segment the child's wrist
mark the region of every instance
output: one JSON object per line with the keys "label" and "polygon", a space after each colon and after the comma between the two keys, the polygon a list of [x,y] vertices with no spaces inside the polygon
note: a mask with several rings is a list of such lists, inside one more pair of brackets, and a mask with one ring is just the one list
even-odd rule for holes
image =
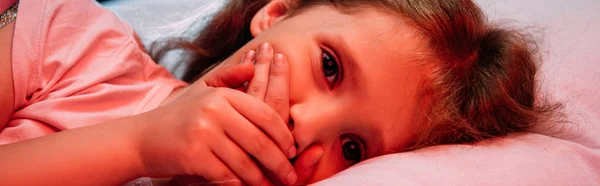
{"label": "child's wrist", "polygon": [[143,135],[145,127],[150,120],[146,119],[143,114],[127,118],[130,125],[125,132],[124,139],[126,153],[126,157],[131,160],[128,166],[128,171],[132,173],[137,177],[144,177],[149,176],[149,172],[146,170],[145,161],[142,150],[142,145]]}

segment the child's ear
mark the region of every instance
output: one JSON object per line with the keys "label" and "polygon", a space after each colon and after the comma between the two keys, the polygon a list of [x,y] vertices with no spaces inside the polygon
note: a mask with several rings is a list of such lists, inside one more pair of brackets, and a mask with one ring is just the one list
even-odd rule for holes
{"label": "child's ear", "polygon": [[274,24],[285,18],[287,12],[289,8],[289,0],[271,0],[268,4],[259,10],[253,18],[250,24],[250,28],[251,34],[255,37],[270,27]]}

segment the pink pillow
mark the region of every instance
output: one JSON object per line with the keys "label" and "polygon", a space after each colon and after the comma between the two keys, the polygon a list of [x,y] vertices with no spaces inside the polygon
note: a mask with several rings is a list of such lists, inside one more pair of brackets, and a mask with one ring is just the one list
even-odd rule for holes
{"label": "pink pillow", "polygon": [[359,164],[315,185],[342,185],[346,186],[357,185],[471,185],[600,185],[600,150],[586,147],[577,143],[537,134],[526,134],[473,145],[450,145],[427,148],[412,152],[393,154],[372,159]]}

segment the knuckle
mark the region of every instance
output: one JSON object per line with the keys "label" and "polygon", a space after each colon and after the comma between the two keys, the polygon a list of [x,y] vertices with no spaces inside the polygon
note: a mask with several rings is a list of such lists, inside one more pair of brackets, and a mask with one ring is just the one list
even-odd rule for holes
{"label": "knuckle", "polygon": [[211,134],[207,131],[210,131],[212,128],[210,122],[205,119],[201,119],[194,123],[192,130],[189,131],[193,132],[192,135],[204,135]]}
{"label": "knuckle", "polygon": [[208,102],[203,104],[200,109],[201,109],[201,111],[205,116],[209,117],[213,116],[213,117],[219,114],[223,111],[223,106],[222,101],[217,99],[217,100],[208,101]]}
{"label": "knuckle", "polygon": [[215,94],[223,96],[229,93],[229,89],[225,88],[215,88],[213,89],[214,93]]}
{"label": "knuckle", "polygon": [[271,59],[267,56],[264,56],[257,58],[256,63],[258,65],[266,65],[270,64]]}
{"label": "knuckle", "polygon": [[186,141],[190,146],[188,150],[190,152],[200,152],[198,151],[193,151],[197,148],[201,148],[200,144],[198,143],[207,144],[211,143],[211,140],[215,138],[214,134],[215,128],[212,124],[211,122],[206,119],[202,119],[197,121],[193,124],[188,127],[187,126],[184,130]]}
{"label": "knuckle", "polygon": [[239,162],[240,164],[240,168],[242,168],[238,171],[242,174],[244,174],[248,172],[248,170],[252,169],[254,166],[253,167],[253,162],[250,161],[252,160],[244,159]]}
{"label": "knuckle", "polygon": [[249,87],[248,88],[248,93],[259,93],[263,91],[264,89],[264,83],[260,82],[253,82],[251,86]]}
{"label": "knuckle", "polygon": [[[252,149],[254,153],[257,153],[264,152],[262,151],[269,147],[269,143],[266,140],[262,139],[258,138],[260,139],[255,140],[253,149]],[[255,154],[254,154],[255,156],[257,155]]]}
{"label": "knuckle", "polygon": [[287,77],[288,71],[288,67],[284,65],[274,65],[274,67],[270,68],[270,74],[271,78],[274,78]]}
{"label": "knuckle", "polygon": [[256,59],[257,61],[255,62],[259,63],[264,64],[269,64],[273,57],[273,54],[268,52],[262,52],[264,53],[259,53],[259,55],[257,55]]}
{"label": "knuckle", "polygon": [[262,117],[261,119],[266,122],[270,123],[274,123],[280,120],[281,117],[279,116],[277,112],[270,107],[266,107],[263,112]]}
{"label": "knuckle", "polygon": [[205,114],[213,114],[218,112],[219,108],[218,104],[214,102],[210,102],[212,103],[209,103],[203,106],[202,109]]}
{"label": "knuckle", "polygon": [[283,96],[277,95],[269,95],[269,105],[276,109],[281,108],[287,105],[288,103],[288,102]]}

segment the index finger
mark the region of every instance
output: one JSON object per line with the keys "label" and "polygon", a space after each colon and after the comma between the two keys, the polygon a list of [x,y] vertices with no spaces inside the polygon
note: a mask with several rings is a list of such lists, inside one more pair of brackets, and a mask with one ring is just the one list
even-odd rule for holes
{"label": "index finger", "polygon": [[259,46],[259,48],[255,58],[255,73],[253,77],[250,81],[247,88],[247,94],[251,95],[262,101],[265,97],[267,87],[269,82],[268,80],[270,67],[272,62],[273,56],[273,50],[272,46],[268,43],[264,43]]}
{"label": "index finger", "polygon": [[265,98],[265,102],[270,106],[280,115],[284,122],[288,123],[289,117],[289,66],[287,62],[287,58],[281,54],[276,54],[273,61],[273,64],[270,69],[269,81]]}

